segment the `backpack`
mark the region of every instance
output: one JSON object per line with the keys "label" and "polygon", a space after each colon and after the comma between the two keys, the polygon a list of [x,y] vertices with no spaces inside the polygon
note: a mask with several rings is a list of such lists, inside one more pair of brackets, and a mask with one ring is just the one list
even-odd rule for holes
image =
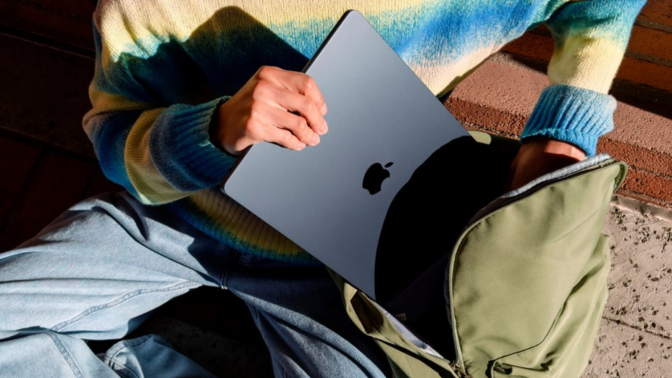
{"label": "backpack", "polygon": [[[341,292],[347,313],[357,328],[373,339],[387,355],[395,377],[530,377],[579,377],[587,365],[607,299],[607,277],[610,267],[608,237],[601,233],[612,195],[626,177],[627,165],[603,153],[542,177],[517,190],[505,193],[480,208],[463,228],[456,239],[443,253],[451,253],[444,266],[445,276],[442,289],[449,328],[444,337],[452,340],[454,356],[448,359],[439,354],[395,317],[334,272],[329,271]],[[472,131],[484,163],[475,166],[485,185],[495,175],[499,185],[509,172],[501,172],[513,159],[519,146],[517,141]]]}

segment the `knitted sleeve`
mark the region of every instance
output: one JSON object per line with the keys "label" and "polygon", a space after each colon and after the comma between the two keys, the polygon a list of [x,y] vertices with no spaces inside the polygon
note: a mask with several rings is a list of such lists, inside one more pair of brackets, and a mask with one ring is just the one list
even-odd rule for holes
{"label": "knitted sleeve", "polygon": [[203,67],[209,62],[195,60],[192,52],[196,47],[186,48],[186,40],[175,37],[181,33],[170,30],[185,25],[170,19],[163,20],[164,30],[146,26],[143,19],[155,20],[167,14],[146,15],[130,10],[108,9],[119,6],[114,2],[101,1],[94,14],[93,27],[96,56],[94,77],[88,89],[92,107],[83,118],[83,127],[92,143],[103,172],[111,180],[123,186],[144,204],[162,204],[177,200],[202,189],[216,185],[224,178],[236,159],[211,143],[209,136],[214,113],[218,106],[231,97],[214,91],[208,86]]}
{"label": "knitted sleeve", "polygon": [[559,8],[545,23],[552,33],[555,49],[548,67],[548,76],[551,84],[542,93],[526,125],[521,138],[523,142],[530,137],[540,135],[572,143],[585,151],[588,156],[595,155],[598,138],[613,129],[613,114],[616,107],[616,101],[608,92],[614,77],[623,58],[635,18],[644,4],[646,0],[578,0],[569,2]]}

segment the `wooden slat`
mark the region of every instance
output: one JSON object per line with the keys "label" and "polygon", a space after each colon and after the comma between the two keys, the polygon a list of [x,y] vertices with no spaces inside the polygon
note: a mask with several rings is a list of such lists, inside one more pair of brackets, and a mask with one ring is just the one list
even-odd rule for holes
{"label": "wooden slat", "polygon": [[0,0],[0,23],[10,28],[26,33],[46,37],[56,42],[74,46],[83,50],[93,52],[92,13],[95,5],[90,1],[81,1],[67,0],[62,2],[61,6],[52,6],[61,2],[53,2],[49,7],[38,3],[52,3],[47,1],[40,1],[36,2]]}
{"label": "wooden slat", "polygon": [[89,20],[97,2],[96,0],[14,0],[17,2],[29,5],[33,5],[42,9],[58,14],[84,20]]}
{"label": "wooden slat", "polygon": [[79,154],[93,156],[93,148],[82,127],[82,117],[92,107],[88,95],[88,88],[93,76],[94,64],[92,60],[76,56],[6,36],[0,35],[0,43],[2,54],[0,62],[0,128],[2,128]]}

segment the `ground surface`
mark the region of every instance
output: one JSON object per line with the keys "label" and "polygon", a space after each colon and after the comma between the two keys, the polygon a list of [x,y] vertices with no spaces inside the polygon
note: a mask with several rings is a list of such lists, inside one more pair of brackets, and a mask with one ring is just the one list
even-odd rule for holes
{"label": "ground surface", "polygon": [[609,298],[590,364],[585,373],[584,377],[670,377],[672,368],[672,222],[653,216],[649,212],[633,211],[611,207],[604,232],[610,236],[612,267],[609,277]]}

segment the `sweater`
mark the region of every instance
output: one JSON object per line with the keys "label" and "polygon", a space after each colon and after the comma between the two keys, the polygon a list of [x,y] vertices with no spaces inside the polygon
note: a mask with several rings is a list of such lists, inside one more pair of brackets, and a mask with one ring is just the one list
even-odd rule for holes
{"label": "sweater", "polygon": [[92,21],[96,55],[94,76],[88,89],[92,108],[83,116],[83,125],[105,175],[146,205],[165,205],[190,225],[244,253],[300,264],[317,264],[308,253],[220,191],[219,185],[238,158],[216,147],[210,139],[210,129],[215,109],[233,96],[263,64],[300,72],[346,10],[357,9],[438,98],[449,91],[502,46],[543,22],[552,33],[555,49],[547,71],[550,85],[543,91],[525,127],[520,141],[535,136],[545,136],[574,144],[591,156],[595,153],[598,138],[613,129],[613,115],[617,102],[608,92],[624,54],[635,18],[646,0],[377,0],[99,0]]}

